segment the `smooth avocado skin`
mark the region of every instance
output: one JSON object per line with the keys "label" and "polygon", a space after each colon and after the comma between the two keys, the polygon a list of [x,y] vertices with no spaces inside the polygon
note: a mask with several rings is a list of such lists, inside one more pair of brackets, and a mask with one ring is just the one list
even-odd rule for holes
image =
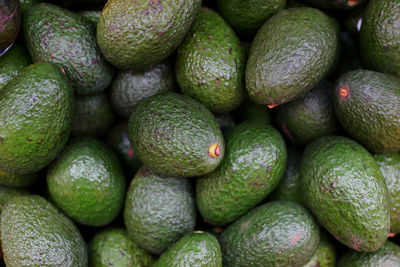
{"label": "smooth avocado skin", "polygon": [[23,174],[11,173],[0,169],[0,185],[14,187],[18,188],[27,187],[31,186],[31,185],[37,181],[39,177],[38,173]]}
{"label": "smooth avocado skin", "polygon": [[122,169],[118,160],[113,151],[96,139],[88,138],[78,138],[71,141],[47,170],[47,183],[49,192],[52,199],[61,210],[71,218],[80,223],[91,226],[102,226],[108,224],[118,215],[122,208],[124,199],[125,187],[125,180]]}
{"label": "smooth avocado skin", "polygon": [[400,28],[398,23],[400,19],[400,2],[391,0],[370,0],[364,12],[360,33],[360,48],[361,56],[366,67],[369,69],[394,75],[400,78]]}
{"label": "smooth avocado skin", "polygon": [[197,178],[196,187],[196,203],[203,218],[208,222],[215,225],[225,225],[233,222],[249,210],[259,203],[276,187],[285,171],[287,155],[285,143],[279,132],[269,125],[256,124],[247,122],[237,126],[227,133],[226,138],[226,150],[223,161],[216,170],[204,176]]}
{"label": "smooth avocado skin", "polygon": [[303,93],[308,91],[318,84],[327,73],[333,63],[338,45],[338,37],[335,25],[330,18],[321,11],[313,8],[302,7],[287,9],[279,12],[266,21],[260,29],[254,39],[251,47],[246,69],[246,88],[250,98],[260,104],[273,106],[289,102],[297,98]]}
{"label": "smooth avocado skin", "polygon": [[306,147],[301,164],[301,185],[304,201],[321,225],[339,241],[350,248],[361,252],[374,251],[380,248],[386,241],[390,226],[389,201],[388,192],[384,178],[372,155],[363,147],[349,138],[338,136],[326,136],[318,139]]}
{"label": "smooth avocado skin", "polygon": [[155,261],[154,257],[143,249],[142,249],[129,238],[124,228],[109,228],[96,233],[88,245],[89,267],[107,267],[111,266],[122,267],[152,267]]}
{"label": "smooth avocado skin", "polygon": [[156,174],[143,165],[133,179],[126,195],[124,211],[124,220],[128,235],[134,242],[147,251],[158,255],[170,247],[184,235],[194,230],[196,219],[196,211],[194,194],[190,183],[188,179],[165,176]]}
{"label": "smooth avocado skin", "polygon": [[31,64],[31,60],[29,55],[25,48],[20,44],[15,43],[7,52],[7,53],[0,58],[0,91],[21,71],[27,66]]}
{"label": "smooth avocado skin", "polygon": [[42,61],[49,62],[53,62],[63,69],[69,78],[75,90],[79,94],[91,94],[102,91],[110,84],[113,74],[113,70],[110,64],[106,62],[99,48],[96,43],[96,39],[90,24],[78,14],[58,6],[46,3],[41,3],[28,10],[23,17],[23,30],[27,48],[34,62]]}
{"label": "smooth avocado skin", "polygon": [[245,94],[244,85],[244,76],[246,56],[238,38],[225,20],[216,12],[207,8],[202,8],[187,35],[178,50],[175,65],[175,72],[178,83],[183,93],[196,99],[212,111],[218,113],[226,113],[231,111],[238,107],[244,98]]}
{"label": "smooth avocado skin", "polygon": [[167,175],[181,177],[189,177],[200,176],[213,171],[220,163],[223,157],[225,148],[223,137],[215,118],[213,114],[205,107],[195,100],[187,96],[175,93],[168,92],[152,96],[141,101],[137,104],[130,118],[129,125],[129,138],[134,150],[142,162],[155,172]]}
{"label": "smooth avocado skin", "polygon": [[185,36],[198,13],[201,4],[201,0],[151,1],[152,0],[137,1],[133,4],[128,0],[111,0],[106,3],[100,16],[97,28],[97,42],[107,60],[120,69],[130,69],[138,71],[149,67],[162,61],[172,54],[179,45]]}
{"label": "smooth avocado skin", "polygon": [[183,237],[165,252],[161,256],[158,261],[154,265],[154,267],[161,267],[172,266],[176,267],[180,266],[201,267],[222,267],[222,255],[219,243],[216,237],[209,233],[201,231],[196,231],[187,234]]}
{"label": "smooth avocado skin", "polygon": [[320,242],[314,254],[307,264],[306,264],[302,267],[335,267],[336,265],[337,255],[336,250],[334,245],[330,242],[329,237],[325,232],[321,232],[320,238]]}
{"label": "smooth avocado skin", "polygon": [[79,231],[71,220],[49,202],[42,197],[37,195],[16,197],[8,201],[1,214],[1,241],[5,264],[8,266],[70,266],[83,267],[88,265],[87,252],[86,245]]}
{"label": "smooth avocado skin", "polygon": [[221,245],[223,256],[223,263],[225,267],[236,266],[294,266],[292,267],[302,266],[308,262],[316,250],[318,246],[320,238],[320,231],[316,222],[308,211],[303,207],[295,202],[287,201],[276,201],[267,203],[255,208],[239,219],[224,230],[221,235],[219,240]]}
{"label": "smooth avocado skin", "polygon": [[0,170],[21,174],[29,174],[38,171],[50,163],[64,147],[69,137],[73,112],[73,90],[66,77],[58,67],[52,63],[46,62],[38,62],[27,67],[22,71],[0,91]]}
{"label": "smooth avocado skin", "polygon": [[303,1],[321,8],[331,9],[338,10],[344,10],[353,9],[362,5],[365,1],[366,0],[305,0]]}
{"label": "smooth avocado skin", "polygon": [[348,135],[358,141],[369,150],[376,153],[387,153],[400,151],[400,107],[398,104],[400,100],[400,79],[392,75],[366,70],[355,70],[343,74],[336,82],[333,100],[334,109],[338,119],[346,131]]}
{"label": "smooth avocado skin", "polygon": [[18,0],[10,0],[6,1],[1,1],[0,6],[0,50],[6,49],[14,42],[17,37],[20,30],[21,20],[20,8],[19,5]]}

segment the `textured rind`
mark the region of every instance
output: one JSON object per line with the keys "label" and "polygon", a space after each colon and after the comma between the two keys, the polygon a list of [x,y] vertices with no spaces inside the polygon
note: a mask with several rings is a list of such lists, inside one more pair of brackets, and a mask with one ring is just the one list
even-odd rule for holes
{"label": "textured rind", "polygon": [[189,266],[194,267],[222,267],[222,255],[220,246],[217,239],[210,233],[199,231],[195,231],[184,236],[170,248],[165,252],[161,256],[154,266],[155,267],[164,267],[168,266],[179,267],[185,267]]}
{"label": "textured rind", "polygon": [[304,1],[314,5],[320,8],[335,9],[339,9],[344,10],[353,9],[360,6],[361,5],[366,1],[364,0],[355,0],[357,1],[351,0],[302,0]]}
{"label": "textured rind", "polygon": [[24,174],[23,175],[5,171],[0,169],[0,185],[15,187],[27,187],[31,185],[36,181],[37,181],[39,177],[38,173]]}
{"label": "textured rind", "polygon": [[96,233],[90,242],[88,246],[89,258],[89,267],[107,267],[111,266],[120,267],[151,267],[155,261],[152,255],[151,255],[143,249],[139,248],[127,235],[126,231],[121,228],[112,228]]}
{"label": "textured rind", "polygon": [[360,50],[363,61],[366,67],[370,69],[395,75],[400,78],[400,27],[399,23],[400,19],[400,2],[392,0],[371,0],[364,12],[360,34]]}
{"label": "textured rind", "polygon": [[86,245],[79,231],[70,219],[43,198],[39,196],[20,196],[12,199],[6,204],[1,215],[1,240],[4,259],[7,266],[60,266],[83,267],[87,266],[87,254]]}
{"label": "textured rind", "polygon": [[14,44],[7,52],[7,53],[0,58],[0,91],[21,71],[27,66],[32,63],[29,55],[24,46],[18,44]]}
{"label": "textured rind", "polygon": [[245,61],[246,60],[244,51],[235,33],[219,14],[212,10],[207,8],[202,8],[192,26],[178,50],[175,65],[175,71],[178,83],[183,93],[196,99],[212,111],[219,113],[227,113],[239,106],[245,96],[244,83]]}
{"label": "textured rind", "polygon": [[196,218],[195,200],[190,182],[186,179],[158,175],[143,166],[140,169],[132,181],[126,196],[124,212],[124,221],[129,236],[136,244],[150,252],[156,254],[160,254],[171,246],[184,235],[189,232],[194,230]]}
{"label": "textured rind", "polygon": [[[338,119],[348,134],[372,152],[379,153],[396,152],[400,150],[400,79],[392,75],[366,70],[355,70],[343,74],[336,82],[333,100],[334,109]],[[340,96],[340,89],[348,88],[348,97],[344,98]]]}
{"label": "textured rind", "polygon": [[163,0],[153,1],[148,0],[144,1],[133,0],[110,0],[106,4],[100,16],[97,28],[97,41],[106,59],[114,65],[121,69],[143,70],[153,64],[157,64],[171,55],[174,50],[179,46],[194,20],[197,14],[201,4],[201,0],[181,0],[167,1]]}
{"label": "textured rind", "polygon": [[347,246],[358,251],[374,251],[380,248],[386,241],[390,225],[389,202],[388,193],[384,178],[372,155],[363,147],[349,138],[337,136],[326,136],[318,139],[306,147],[301,164],[301,186],[305,203],[321,224],[328,231],[338,240]]}
{"label": "textured rind", "polygon": [[388,241],[378,250],[374,252],[359,252],[351,250],[347,250],[341,257],[339,261],[337,266],[344,267],[371,267],[384,266],[391,267],[400,266],[400,247],[392,242]]}
{"label": "textured rind", "polygon": [[49,167],[47,171],[47,179],[48,189],[52,199],[61,210],[71,218],[80,223],[92,226],[101,226],[110,223],[120,212],[123,205],[125,189],[125,179],[120,165],[114,153],[99,141],[89,138],[80,138],[72,140]]}
{"label": "textured rind", "polygon": [[321,231],[320,242],[317,248],[317,249],[311,259],[302,267],[335,267],[336,265],[337,255],[335,247],[329,240],[329,239],[326,233]]}
{"label": "textured rind", "polygon": [[196,190],[196,201],[200,212],[205,220],[210,223],[217,225],[224,225],[233,222],[264,199],[276,186],[279,182],[285,170],[287,153],[285,143],[279,132],[269,125],[263,125],[259,123],[244,123],[230,130],[226,136],[226,150],[224,158],[218,168],[214,171],[197,179]]}
{"label": "textured rind", "polygon": [[[129,122],[129,138],[134,149],[140,160],[152,170],[159,173],[173,176],[186,177],[190,177],[203,175],[212,171],[219,165],[224,155],[225,146],[221,132],[213,114],[201,104],[195,100],[187,96],[169,92],[152,96],[146,99],[142,100],[136,105]],[[209,147],[214,144],[220,145],[220,155],[215,158],[208,155]]]}
{"label": "textured rind", "polygon": [[120,70],[111,85],[111,94],[110,96],[112,105],[115,111],[121,116],[129,119],[135,105],[141,100],[156,94],[168,91],[174,91],[176,87],[175,75],[173,71],[172,61],[167,60],[160,63],[149,69],[140,72],[129,70]]}
{"label": "textured rind", "polygon": [[338,43],[338,38],[335,25],[327,15],[316,9],[304,7],[305,8],[292,8],[281,11],[273,16],[261,27],[253,41],[246,67],[246,88],[251,100],[266,105],[281,104],[292,101],[303,93],[311,89],[326,75],[334,61]]}
{"label": "textured rind", "polygon": [[21,21],[20,8],[17,0],[11,0],[7,1],[2,1],[0,4],[0,50],[4,49],[10,46],[14,42],[17,37],[20,30]]}
{"label": "textured rind", "polygon": [[27,67],[22,71],[0,91],[0,169],[9,172],[13,172],[21,174],[27,174],[35,172],[41,169],[50,163],[64,147],[69,137],[73,112],[73,90],[66,77],[56,65],[49,63],[44,63],[38,62]]}
{"label": "textured rind", "polygon": [[238,266],[236,267],[247,266],[261,267],[268,266],[287,266],[298,267],[302,266],[309,261],[318,246],[320,234],[318,225],[309,212],[299,204],[289,201],[274,201],[255,208],[227,228],[221,235],[219,240],[221,245],[223,256],[223,263],[225,267]]}
{"label": "textured rind", "polygon": [[26,12],[23,18],[23,30],[27,48],[34,62],[43,61],[48,62],[52,62],[63,68],[72,82],[76,92],[80,94],[90,94],[102,91],[110,84],[112,78],[113,72],[111,65],[106,62],[96,43],[96,38],[90,24],[78,14],[54,5],[45,3],[41,3],[33,7]]}
{"label": "textured rind", "polygon": [[30,194],[30,192],[24,189],[15,188],[4,186],[0,186],[0,214],[8,201],[15,197],[21,196],[25,196]]}

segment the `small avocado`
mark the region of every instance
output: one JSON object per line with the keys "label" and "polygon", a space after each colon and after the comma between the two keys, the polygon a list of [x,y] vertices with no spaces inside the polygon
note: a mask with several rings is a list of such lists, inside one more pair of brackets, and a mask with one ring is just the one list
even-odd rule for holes
{"label": "small avocado", "polygon": [[320,238],[320,242],[314,254],[308,263],[303,266],[304,267],[335,267],[336,265],[337,255],[335,247],[331,242],[329,239],[329,235],[324,232],[321,232]]}
{"label": "small avocado", "polygon": [[320,8],[333,9],[338,9],[342,10],[353,9],[360,6],[361,5],[366,1],[364,0],[302,0],[308,3],[316,6]]}
{"label": "small avocado", "polygon": [[86,245],[79,231],[71,220],[49,202],[42,197],[36,195],[15,197],[8,201],[1,214],[1,241],[5,264],[8,266],[67,266],[86,267],[88,262]]}
{"label": "small avocado", "polygon": [[338,240],[345,245],[355,250],[364,252],[377,250],[386,242],[390,227],[389,198],[385,180],[373,157],[366,149],[356,142],[348,138],[339,136],[325,136],[316,140],[306,147],[301,163],[301,189],[303,193],[303,198],[307,206],[312,212],[320,223],[327,230]]}
{"label": "small avocado", "polygon": [[21,71],[27,66],[31,64],[31,60],[29,55],[25,48],[20,44],[16,44],[11,47],[7,53],[0,58],[0,91]]}
{"label": "small avocado", "polygon": [[177,266],[204,267],[222,267],[222,255],[220,246],[216,237],[209,233],[201,231],[196,231],[188,234],[183,237],[165,252],[161,256],[154,266],[155,267]]}
{"label": "small avocado", "polygon": [[18,0],[8,0],[6,1],[1,1],[0,4],[0,57],[3,53],[2,49],[3,50],[8,48],[14,42],[17,37],[20,30],[21,20],[20,9],[19,5]]}
{"label": "small avocado", "polygon": [[267,203],[255,208],[224,230],[219,239],[221,245],[223,256],[223,263],[225,267],[238,266],[284,266],[301,267],[309,261],[316,250],[318,246],[320,238],[320,231],[317,223],[306,209],[297,203],[289,201],[276,201]]}
{"label": "small avocado", "polygon": [[155,254],[160,254],[170,247],[184,235],[194,230],[196,219],[196,212],[195,201],[192,187],[188,179],[171,177],[159,175],[142,166],[133,179],[126,196],[124,212],[124,220],[128,235],[138,245],[148,251]]}
{"label": "small avocado", "polygon": [[20,188],[21,187],[26,187],[30,186],[37,181],[39,177],[38,173],[24,174],[19,174],[7,172],[3,170],[0,169],[0,185],[1,185]]}
{"label": "small avocado", "polygon": [[246,99],[238,109],[234,111],[234,112],[236,116],[240,122],[245,122],[245,121],[258,123],[259,122],[263,124],[271,124],[272,120],[272,118],[271,114],[269,110],[265,105],[261,105],[254,102],[248,99]]}
{"label": "small avocado", "polygon": [[225,149],[224,141],[221,132],[213,114],[208,109],[198,102],[188,96],[175,93],[168,92],[149,97],[141,101],[136,105],[129,122],[129,138],[134,149],[140,160],[152,170],[161,174],[183,177],[190,177],[203,175],[212,171],[219,165],[223,157]]}

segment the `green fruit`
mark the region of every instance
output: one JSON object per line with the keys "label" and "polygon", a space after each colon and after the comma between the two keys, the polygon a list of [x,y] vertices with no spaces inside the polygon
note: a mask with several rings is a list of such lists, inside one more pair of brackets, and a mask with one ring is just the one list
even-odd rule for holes
{"label": "green fruit", "polygon": [[273,106],[292,101],[311,89],[327,74],[334,60],[338,44],[338,38],[335,25],[329,17],[319,10],[311,8],[291,8],[282,11],[271,17],[259,30],[252,44],[246,70],[246,88],[252,100],[261,104]]}
{"label": "green fruit", "polygon": [[70,219],[42,197],[33,195],[35,196],[24,196],[16,197],[8,201],[1,214],[1,238],[2,250],[4,254],[4,260],[7,266],[71,266],[82,267],[87,266],[87,256],[86,245],[79,231]]}
{"label": "green fruit", "polygon": [[335,9],[351,9],[355,8],[359,6],[365,2],[365,0],[303,0],[320,8]]}
{"label": "green fruit", "polygon": [[266,106],[254,103],[254,102],[247,99],[241,106],[237,109],[236,114],[240,121],[246,121],[258,123],[259,122],[263,124],[271,124],[272,118],[269,110]]}
{"label": "green fruit", "polygon": [[304,267],[335,267],[337,255],[336,254],[336,250],[332,243],[329,240],[328,235],[321,231],[320,242],[314,254],[308,263],[303,266]]}
{"label": "green fruit", "polygon": [[0,186],[0,214],[8,201],[15,197],[22,196],[30,195],[30,192],[26,190],[22,189],[13,188],[5,186]]}
{"label": "green fruit", "polygon": [[65,145],[69,137],[72,117],[73,113],[73,89],[69,84],[66,77],[57,66],[51,63],[46,63],[38,62],[27,67],[22,71],[0,91],[0,169],[9,172],[23,174],[27,174],[35,172],[41,169],[47,165],[55,158]]}
{"label": "green fruit", "polygon": [[125,190],[125,181],[121,167],[116,157],[111,150],[95,139],[85,138],[72,140],[53,163],[49,167],[47,173],[47,179],[48,189],[52,199],[61,210],[71,218],[80,223],[92,226],[100,226],[108,224],[118,215],[122,208]]}
{"label": "green fruit", "polygon": [[170,247],[184,235],[189,232],[194,230],[196,218],[196,214],[195,201],[189,180],[182,178],[169,177],[155,174],[145,167],[141,167],[132,181],[126,196],[124,212],[124,221],[129,236],[136,244],[150,252],[156,254],[160,254]]}
{"label": "green fruit", "polygon": [[45,3],[41,3],[31,8],[23,17],[23,26],[24,36],[28,50],[34,62],[43,61],[55,63],[64,70],[70,79],[76,92],[80,94],[91,94],[102,91],[110,84],[113,72],[111,67],[105,60],[96,44],[96,39],[89,23],[78,14],[54,5]]}
{"label": "green fruit", "polygon": [[6,54],[0,58],[0,91],[21,71],[27,66],[31,64],[31,60],[29,54],[23,46],[19,44],[14,44]]}
{"label": "green fruit", "polygon": [[38,180],[39,176],[38,173],[26,174],[19,174],[7,172],[0,169],[0,185],[8,186],[13,187],[27,187],[31,185]]}
{"label": "green fruit", "polygon": [[233,266],[302,266],[308,262],[317,248],[319,243],[319,237],[320,235],[318,225],[307,210],[297,203],[289,201],[276,201],[264,204],[252,210],[228,227],[220,236],[220,242],[222,250],[224,266],[228,267]]}
{"label": "green fruit", "polygon": [[367,70],[355,70],[342,75],[336,83],[333,99],[333,104],[337,117],[348,134],[371,151],[378,153],[395,152],[400,150],[400,107],[398,104],[400,100],[400,79],[394,76]]}
{"label": "green fruit", "polygon": [[142,162],[154,171],[163,174],[182,177],[190,177],[203,175],[212,171],[220,164],[224,154],[224,141],[221,132],[213,114],[206,108],[198,102],[187,96],[174,93],[164,93],[152,96],[139,102],[136,106],[131,116],[129,124],[129,138],[134,150]]}
{"label": "green fruit", "polygon": [[385,243],[390,226],[389,201],[385,180],[372,155],[364,148],[353,140],[338,136],[327,136],[318,139],[310,144],[305,150],[301,164],[301,185],[304,201],[320,223],[338,240],[347,246],[358,251],[374,251],[378,249]]}
{"label": "green fruit", "polygon": [[22,16],[29,8],[31,8],[33,6],[38,4],[44,1],[45,0],[19,0],[19,4]]}
{"label": "green fruit", "polygon": [[194,20],[200,7],[201,1],[197,0],[156,1],[148,0],[132,3],[128,0],[111,0],[106,3],[100,16],[97,28],[97,42],[106,58],[111,63],[121,69],[127,69],[142,70],[160,62],[170,56],[175,49],[179,46]]}
{"label": "green fruit", "polygon": [[217,239],[212,234],[200,231],[195,231],[195,232],[187,234],[161,255],[160,259],[156,263],[154,267],[178,266],[203,267],[222,267],[222,258],[221,249]]}
{"label": "green fruit", "polygon": [[245,54],[239,40],[234,32],[219,14],[212,10],[204,7],[200,12],[190,30],[178,50],[175,67],[175,70],[178,83],[183,93],[196,99],[212,111],[219,113],[227,113],[239,106],[245,95],[244,89]]}
{"label": "green fruit", "polygon": [[18,0],[9,0],[7,1],[1,1],[0,6],[0,55],[2,54],[2,50],[8,48],[14,42],[18,35],[20,29],[21,19],[20,10]]}
{"label": "green fruit", "polygon": [[101,11],[99,10],[84,10],[86,11],[82,11],[78,13],[83,17],[89,22],[91,23],[94,28],[94,31],[96,31],[98,21],[101,14]]}
{"label": "green fruit", "polygon": [[196,201],[200,212],[205,220],[211,224],[220,225],[224,225],[233,222],[264,199],[277,185],[285,170],[286,164],[286,147],[284,141],[279,132],[269,125],[249,123],[243,123],[230,131],[226,137],[226,152],[221,164],[215,171],[197,179],[196,190]]}

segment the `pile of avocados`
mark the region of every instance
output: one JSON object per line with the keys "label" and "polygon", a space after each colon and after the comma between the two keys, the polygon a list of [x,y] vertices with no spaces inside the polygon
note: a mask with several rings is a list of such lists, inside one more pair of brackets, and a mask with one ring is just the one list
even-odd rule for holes
{"label": "pile of avocados", "polygon": [[400,267],[400,175],[400,0],[52,0],[0,0],[0,266],[123,267],[282,267]]}

